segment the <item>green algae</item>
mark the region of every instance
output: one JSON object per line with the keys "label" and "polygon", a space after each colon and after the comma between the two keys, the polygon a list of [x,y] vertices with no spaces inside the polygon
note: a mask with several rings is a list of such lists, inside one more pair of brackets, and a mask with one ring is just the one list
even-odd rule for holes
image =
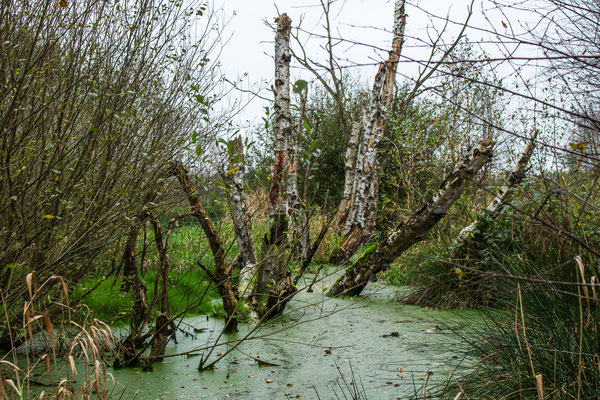
{"label": "green algae", "polygon": [[[368,399],[386,399],[407,398],[423,390],[426,382],[428,388],[445,380],[463,358],[464,345],[459,336],[461,331],[467,331],[481,321],[475,312],[447,312],[399,304],[393,301],[395,289],[371,284],[363,297],[331,299],[323,296],[324,286],[312,293],[300,293],[288,305],[285,315],[261,326],[210,371],[198,372],[199,361],[209,353],[207,349],[193,350],[213,344],[223,325],[221,320],[199,316],[186,319],[180,327],[190,333],[186,336],[179,333],[177,344],[171,343],[166,350],[167,354],[192,353],[166,358],[162,363],[154,363],[154,372],[144,372],[137,369],[109,369],[119,383],[114,394],[126,399],[279,399],[300,397],[306,399],[332,399],[341,394],[340,384],[364,388]],[[244,325],[238,333],[220,337],[220,343],[227,343],[214,349],[209,359],[218,357],[247,335],[254,325]]]}

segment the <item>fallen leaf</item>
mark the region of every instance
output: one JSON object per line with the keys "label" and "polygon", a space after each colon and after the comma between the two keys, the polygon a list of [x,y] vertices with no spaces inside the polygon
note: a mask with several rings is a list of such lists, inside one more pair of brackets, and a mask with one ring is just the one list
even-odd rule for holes
{"label": "fallen leaf", "polygon": [[295,397],[298,398],[302,397],[300,393],[297,393]]}
{"label": "fallen leaf", "polygon": [[328,355],[332,354],[331,353],[331,350],[330,349],[327,349],[323,351]]}
{"label": "fallen leaf", "polygon": [[274,381],[271,379],[266,379],[266,383],[271,383]]}
{"label": "fallen leaf", "polygon": [[406,372],[406,370],[402,368],[399,368],[399,372]]}
{"label": "fallen leaf", "polygon": [[288,387],[292,387],[294,385],[290,383],[289,383],[285,385]]}
{"label": "fallen leaf", "polygon": [[504,21],[501,21],[502,25],[506,30],[508,27]]}

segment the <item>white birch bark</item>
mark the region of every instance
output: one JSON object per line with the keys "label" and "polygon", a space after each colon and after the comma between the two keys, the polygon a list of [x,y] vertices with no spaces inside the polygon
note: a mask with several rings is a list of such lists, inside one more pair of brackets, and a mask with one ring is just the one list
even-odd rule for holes
{"label": "white birch bark", "polygon": [[242,138],[239,136],[232,141],[228,149],[229,155],[229,165],[225,180],[229,193],[228,199],[236,240],[238,250],[237,261],[240,266],[240,271],[238,291],[241,297],[249,295],[249,285],[256,272],[257,264],[257,260],[251,231],[251,227],[245,195],[245,158],[243,150]]}
{"label": "white birch bark", "polygon": [[[533,153],[538,132],[536,129],[524,147],[507,180],[491,202],[486,208],[485,212],[491,215],[496,215],[502,205],[506,204],[507,199],[517,186],[521,183],[525,176],[525,170]],[[475,232],[481,229],[483,222],[482,218],[478,218],[466,227],[462,229],[456,240],[451,254],[451,258],[460,258],[462,251]]]}
{"label": "white birch bark", "polygon": [[344,190],[343,195],[337,214],[335,218],[338,224],[344,223],[348,213],[351,203],[354,191],[353,190],[354,185],[356,161],[357,157],[358,144],[360,136],[361,125],[358,121],[353,121],[351,133],[348,143],[345,155],[345,171]]}
{"label": "white birch bark", "polygon": [[286,265],[281,250],[286,242],[286,233],[288,229],[288,217],[287,184],[290,165],[290,147],[292,130],[291,125],[290,102],[290,73],[289,68],[291,59],[289,45],[291,26],[291,20],[284,12],[277,20],[277,28],[275,42],[275,78],[273,87],[274,97],[274,109],[275,161],[269,196],[270,229],[265,236],[261,253],[261,262],[259,266],[255,292],[262,298],[258,300],[259,311],[263,310],[269,312],[273,296],[269,296],[270,291],[276,291],[284,281]]}
{"label": "white birch bark", "polygon": [[414,244],[424,240],[433,227],[446,215],[447,211],[456,201],[480,169],[491,157],[493,142],[489,140],[483,140],[471,148],[469,152],[456,166],[452,172],[441,185],[435,196],[405,222],[399,225],[397,229],[384,240],[366,251],[336,282],[326,295],[335,296],[342,294],[356,295],[360,294],[370,279],[374,278],[378,272],[387,267],[400,255]]}
{"label": "white birch bark", "polygon": [[290,161],[290,165],[288,177],[288,204],[290,216],[291,230],[291,238],[294,242],[292,250],[294,254],[303,258],[305,257],[308,251],[308,230],[306,208],[298,193],[297,174],[298,156],[299,158],[298,147],[299,138],[303,130],[303,126],[307,96],[306,90],[300,94],[300,110],[295,135],[291,144],[291,149],[292,156]]}
{"label": "white birch bark", "polygon": [[367,123],[364,127],[364,134],[360,143],[355,168],[353,191],[353,199],[343,232],[346,240],[332,256],[331,261],[337,262],[347,260],[361,243],[375,232],[379,183],[377,175],[378,161],[378,146],[387,125],[387,110],[392,104],[394,96],[397,68],[404,41],[404,34],[406,22],[405,5],[405,0],[396,0],[395,7],[392,49],[389,53],[388,60],[381,64],[373,85]]}
{"label": "white birch bark", "polygon": [[381,137],[378,133],[378,123],[381,119],[381,113],[386,111],[382,108],[381,98],[385,75],[386,65],[381,64],[374,81],[370,106],[368,124],[365,128],[359,147],[359,153],[356,161],[355,168],[353,188],[354,192],[354,200],[345,225],[344,234],[347,234],[357,227],[363,229],[367,226],[366,217],[368,214],[367,207],[373,203],[374,189],[372,179],[376,179],[377,151],[377,147]]}

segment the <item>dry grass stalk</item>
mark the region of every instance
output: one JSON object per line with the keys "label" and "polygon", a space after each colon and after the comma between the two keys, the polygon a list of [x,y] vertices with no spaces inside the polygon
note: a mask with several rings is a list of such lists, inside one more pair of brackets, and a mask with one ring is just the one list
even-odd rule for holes
{"label": "dry grass stalk", "polygon": [[544,399],[543,380],[543,376],[540,374],[539,374],[535,376],[535,378],[536,388],[539,400],[543,400]]}
{"label": "dry grass stalk", "polygon": [[[68,302],[68,290],[63,278],[52,276],[41,285],[37,284],[35,273],[28,273],[25,279],[29,296],[23,307],[23,319],[22,332],[11,332],[11,339],[19,335],[24,335],[25,367],[19,366],[16,345],[12,348],[13,362],[0,359],[0,367],[8,367],[8,377],[0,375],[0,399],[33,398],[31,388],[34,384],[31,378],[36,368],[45,368],[50,384],[53,385],[52,373],[50,362],[51,358],[56,366],[58,348],[56,330],[50,318],[51,313],[43,308],[47,305],[45,298],[50,291],[52,282],[59,281],[59,290]],[[98,320],[90,318],[89,312],[81,323],[70,320],[72,309],[68,306],[52,300],[53,306],[59,306],[58,312],[63,311],[69,318],[70,324],[79,329],[67,347],[69,350],[65,358],[69,377],[62,377],[57,383],[55,392],[51,397],[65,400],[80,399],[85,400],[93,398],[102,400],[109,398],[109,379],[114,384],[114,377],[107,373],[103,358],[106,351],[112,356],[115,340],[108,325]],[[75,377],[78,373],[75,361],[82,356],[85,360],[85,375],[81,384],[75,385]],[[40,357],[34,357],[36,351],[43,343],[44,338],[52,353],[47,352]],[[42,391],[36,397],[42,399],[48,397],[49,393]],[[57,310],[53,309],[51,315],[55,315]]]}

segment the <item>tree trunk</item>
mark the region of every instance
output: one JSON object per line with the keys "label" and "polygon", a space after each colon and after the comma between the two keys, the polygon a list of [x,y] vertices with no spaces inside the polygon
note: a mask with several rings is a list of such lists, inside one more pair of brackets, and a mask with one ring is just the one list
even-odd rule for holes
{"label": "tree trunk", "polygon": [[238,287],[240,296],[250,296],[250,282],[256,273],[257,265],[257,260],[251,231],[251,227],[245,195],[245,159],[242,140],[240,136],[233,140],[228,148],[229,154],[229,169],[225,175],[225,179],[229,192],[229,206],[235,233],[238,252],[236,259],[240,267],[239,283]]}
{"label": "tree trunk", "polygon": [[169,316],[168,294],[168,284],[169,262],[167,253],[168,249],[168,237],[163,238],[163,234],[161,225],[156,214],[152,213],[150,221],[153,227],[155,241],[159,256],[159,269],[155,280],[160,283],[161,288],[159,293],[155,290],[155,295],[160,301],[160,311],[168,316]]}
{"label": "tree trunk", "polygon": [[225,258],[225,250],[219,237],[212,221],[203,207],[199,199],[199,195],[189,175],[189,171],[180,162],[170,162],[171,174],[177,177],[183,189],[187,196],[193,214],[199,222],[208,240],[215,263],[215,273],[211,276],[223,301],[224,309],[227,315],[227,320],[225,326],[225,330],[229,332],[233,332],[237,330],[237,299],[231,283],[230,277],[232,266],[227,264]]}
{"label": "tree trunk", "polygon": [[359,153],[356,161],[353,186],[354,198],[349,211],[343,234],[343,240],[332,253],[330,262],[337,263],[347,261],[361,244],[367,241],[375,231],[376,226],[377,204],[379,186],[377,173],[378,163],[377,147],[383,136],[387,122],[387,109],[392,103],[394,96],[397,67],[404,41],[404,33],[406,21],[405,6],[405,0],[397,0],[395,4],[394,25],[394,35],[391,49],[387,61],[381,64],[374,81],[371,97],[368,122],[364,129],[364,134],[359,147]]}
{"label": "tree trunk", "polygon": [[261,251],[262,260],[258,272],[256,287],[258,311],[260,315],[275,315],[282,311],[277,308],[278,294],[282,292],[286,286],[286,257],[283,249],[287,241],[288,221],[287,184],[290,167],[290,157],[291,127],[290,104],[289,71],[290,58],[289,42],[291,27],[291,19],[284,13],[277,20],[277,28],[275,42],[275,79],[273,88],[274,96],[274,109],[275,161],[269,196],[269,205],[270,227],[265,236]]}
{"label": "tree trunk", "polygon": [[345,155],[345,176],[343,196],[336,214],[335,219],[337,225],[341,226],[345,223],[351,203],[354,191],[355,167],[356,167],[357,151],[361,126],[359,122],[354,121],[352,127],[351,133]]}
{"label": "tree trunk", "polygon": [[[490,215],[495,217],[500,209],[506,202],[509,196],[514,190],[523,180],[525,176],[525,170],[529,162],[529,160],[535,148],[535,142],[538,132],[536,129],[523,149],[507,180],[498,193],[490,203],[485,210],[485,214]],[[481,237],[481,233],[485,228],[485,219],[479,217],[469,225],[462,230],[456,240],[450,255],[450,259],[455,260],[463,260],[474,241]]]}
{"label": "tree trunk", "polygon": [[169,315],[161,312],[157,317],[153,336],[151,340],[151,345],[150,362],[158,361],[162,361],[166,346],[171,337],[175,332],[176,327]]}
{"label": "tree trunk", "polygon": [[384,270],[400,255],[414,244],[423,240],[430,231],[460,196],[467,185],[474,177],[483,165],[490,159],[493,143],[489,140],[483,140],[470,149],[469,153],[457,164],[455,168],[442,184],[436,195],[406,221],[398,226],[396,230],[383,241],[367,249],[360,258],[356,260],[336,282],[326,295],[335,296],[343,294],[352,295],[359,295],[370,280],[376,280],[376,274],[380,271]]}
{"label": "tree trunk", "polygon": [[300,198],[297,185],[298,159],[299,155],[298,150],[298,146],[299,138],[303,129],[303,125],[307,96],[306,89],[300,93],[300,109],[297,128],[294,139],[291,144],[291,153],[294,155],[291,157],[288,178],[288,204],[290,216],[291,232],[290,236],[293,241],[292,254],[296,257],[301,259],[305,258],[308,252],[309,242],[307,212],[305,203]]}
{"label": "tree trunk", "polygon": [[137,239],[140,226],[147,217],[145,212],[134,219],[134,222],[129,231],[122,260],[123,264],[123,281],[120,289],[125,292],[132,290],[132,313],[130,323],[130,332],[123,342],[124,353],[123,356],[126,361],[136,358],[136,348],[143,329],[143,326],[148,308],[146,297],[147,290],[146,286],[139,276],[139,273],[136,261],[136,253]]}

